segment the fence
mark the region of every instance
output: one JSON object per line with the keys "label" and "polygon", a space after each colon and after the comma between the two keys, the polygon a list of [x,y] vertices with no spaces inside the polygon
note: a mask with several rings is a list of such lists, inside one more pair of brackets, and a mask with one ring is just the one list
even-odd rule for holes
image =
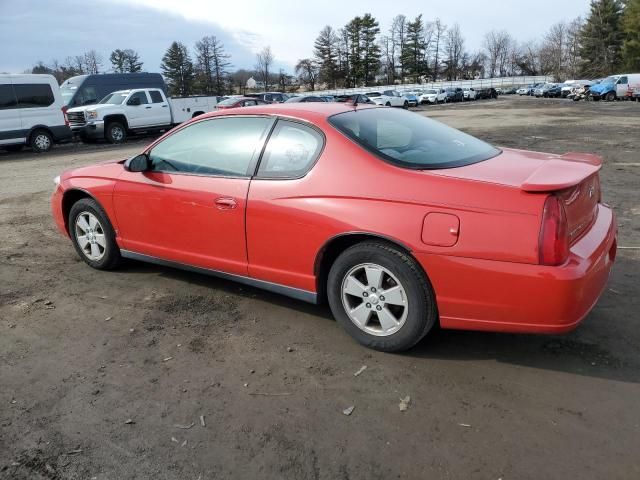
{"label": "fence", "polygon": [[448,81],[442,81],[418,84],[402,84],[340,89],[324,90],[308,92],[301,92],[300,95],[346,95],[358,93],[378,92],[386,90],[395,90],[401,93],[434,88],[441,88],[454,87],[479,89],[484,88],[502,88],[548,82],[552,81],[552,76],[515,76],[513,77],[503,77],[486,79]]}

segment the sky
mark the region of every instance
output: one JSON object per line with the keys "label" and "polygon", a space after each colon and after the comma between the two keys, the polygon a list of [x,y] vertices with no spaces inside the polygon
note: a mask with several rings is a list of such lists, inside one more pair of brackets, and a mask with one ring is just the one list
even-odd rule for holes
{"label": "sky", "polygon": [[382,32],[387,31],[394,16],[401,13],[411,18],[421,13],[427,22],[439,16],[446,25],[459,24],[468,50],[480,49],[484,34],[490,30],[506,30],[522,42],[536,41],[554,23],[588,13],[589,0],[564,0],[560,9],[556,0],[537,0],[534,5],[512,0],[501,2],[459,0],[452,2],[425,0],[403,0],[396,2],[373,0],[304,0],[297,2],[282,0],[244,0],[235,4],[229,0],[0,0],[0,72],[20,73],[42,60],[47,65],[53,58],[63,63],[65,58],[95,48],[103,57],[106,70],[109,66],[108,55],[115,48],[132,48],[140,54],[145,71],[158,72],[162,56],[172,41],[177,40],[191,47],[204,35],[215,35],[223,42],[235,68],[254,68],[255,54],[267,45],[271,46],[275,59],[275,69],[282,68],[290,72],[298,59],[312,56],[315,37],[326,24],[338,29],[355,16],[368,12],[379,20]]}

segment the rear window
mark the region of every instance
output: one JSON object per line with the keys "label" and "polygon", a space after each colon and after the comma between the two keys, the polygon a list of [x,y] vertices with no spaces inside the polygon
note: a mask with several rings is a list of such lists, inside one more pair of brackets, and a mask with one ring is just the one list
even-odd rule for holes
{"label": "rear window", "polygon": [[12,85],[10,84],[0,85],[0,110],[7,109],[13,109],[17,108],[17,103]]}
{"label": "rear window", "polygon": [[14,84],[14,89],[17,99],[19,108],[30,108],[47,107],[54,103],[54,98],[52,90],[49,84]]}
{"label": "rear window", "polygon": [[152,90],[150,91],[149,92],[151,97],[152,103],[162,103],[165,101],[164,100],[160,91],[156,90]]}
{"label": "rear window", "polygon": [[501,153],[500,150],[485,142],[441,123],[418,114],[400,110],[384,108],[372,108],[345,112],[330,117],[329,121],[333,126],[367,150],[387,161],[401,167],[413,169],[440,169],[467,165],[489,159]]}

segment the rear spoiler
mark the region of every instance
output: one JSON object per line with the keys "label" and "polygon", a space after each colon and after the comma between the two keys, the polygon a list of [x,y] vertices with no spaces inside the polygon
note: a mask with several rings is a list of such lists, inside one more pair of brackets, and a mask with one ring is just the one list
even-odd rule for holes
{"label": "rear spoiler", "polygon": [[585,179],[599,171],[602,166],[602,158],[597,155],[585,153],[570,152],[563,155],[549,159],[529,176],[521,185],[521,189],[527,192],[545,192],[561,190],[567,188],[577,185]]}

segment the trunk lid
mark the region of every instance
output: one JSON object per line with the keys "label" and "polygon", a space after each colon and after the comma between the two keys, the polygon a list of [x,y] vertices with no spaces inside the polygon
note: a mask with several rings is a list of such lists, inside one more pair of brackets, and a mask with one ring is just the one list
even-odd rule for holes
{"label": "trunk lid", "polygon": [[574,243],[589,228],[595,217],[600,199],[600,186],[598,173],[603,162],[598,155],[571,152],[563,155],[558,155],[504,148],[500,155],[485,161],[461,167],[428,171],[432,174],[496,184],[520,189],[527,192],[546,194],[553,193],[563,200],[567,218],[570,243]]}

